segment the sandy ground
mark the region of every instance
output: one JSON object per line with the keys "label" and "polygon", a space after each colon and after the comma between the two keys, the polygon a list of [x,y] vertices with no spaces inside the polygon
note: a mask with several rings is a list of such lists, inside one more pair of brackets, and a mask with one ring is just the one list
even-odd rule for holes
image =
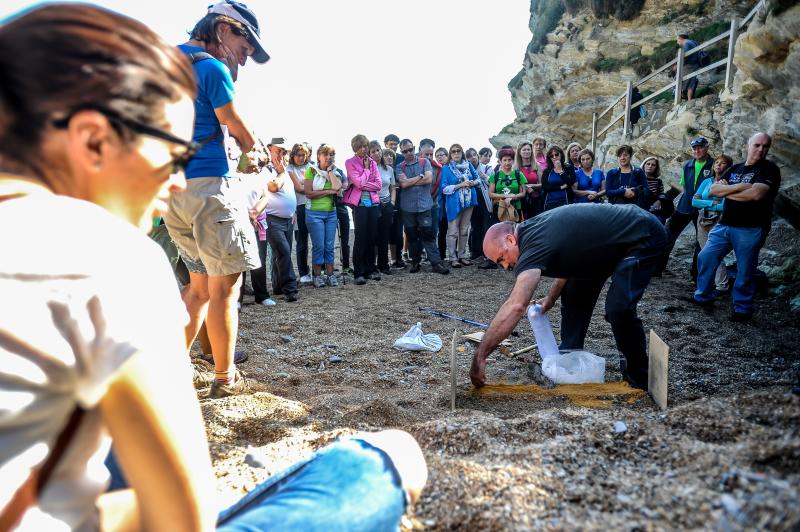
{"label": "sandy ground", "polygon": [[[771,275],[771,288],[759,296],[757,316],[751,324],[731,324],[729,298],[725,298],[711,317],[679,301],[693,290],[688,275],[690,231],[685,231],[664,278],[653,280],[640,305],[640,317],[670,345],[669,409],[662,413],[648,397],[617,385],[598,393],[582,394],[580,388],[535,389],[529,374],[530,364],[541,361],[535,350],[513,358],[496,352],[487,370],[488,383],[519,385],[476,393],[467,377],[474,344],[459,340],[457,409],[451,413],[449,345],[454,330],[463,335],[480,329],[420,312],[421,305],[488,323],[512,287],[511,273],[464,268],[445,276],[430,273],[428,264],[419,275],[403,271],[360,287],[350,282],[338,288],[301,288],[300,302],[269,307],[254,305],[249,294],[242,310],[239,347],[251,356],[242,366],[252,380],[251,394],[226,399],[201,401],[222,498],[235,498],[265,478],[345,433],[396,427],[412,432],[423,448],[431,474],[423,498],[407,512],[403,527],[418,529],[642,529],[790,530],[800,528],[800,358],[797,347],[798,311],[789,311],[789,300],[800,292],[798,232],[778,223],[761,254],[763,266]],[[610,330],[602,315],[602,296],[595,313],[585,348],[607,358],[606,381],[619,381],[618,360]],[[412,353],[392,349],[393,341],[418,320],[426,333],[440,334],[446,347],[437,353]],[[530,326],[523,320],[512,343],[516,350],[533,344]],[[550,315],[558,336],[558,306]],[[614,431],[620,420],[626,430]]]}

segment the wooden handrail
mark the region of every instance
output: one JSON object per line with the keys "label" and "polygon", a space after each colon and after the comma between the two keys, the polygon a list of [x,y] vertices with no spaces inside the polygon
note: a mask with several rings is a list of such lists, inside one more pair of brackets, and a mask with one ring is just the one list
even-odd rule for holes
{"label": "wooden handrail", "polygon": [[[720,67],[726,65],[726,88],[729,88],[731,81],[732,56],[735,42],[730,42],[728,46],[728,53],[726,57],[714,63],[683,76],[681,71],[683,64],[679,65],[676,80],[659,89],[636,102],[631,102],[630,90],[619,96],[603,111],[593,117],[592,145],[596,146],[598,138],[603,135],[615,124],[621,119],[625,119],[630,110],[650,101],[671,88],[676,87],[676,97],[675,106],[679,103],[680,94],[678,84]],[[687,52],[679,51],[678,56],[645,77],[628,86],[632,87],[639,87],[678,63],[680,57],[684,58],[710,47],[727,38],[738,39],[738,31],[746,26],[758,12],[766,7],[766,0],[759,0],[756,4],[739,23],[735,16],[732,20],[730,29],[698,45]],[[626,102],[626,110],[612,119],[607,126],[598,132],[597,127],[599,119],[603,117],[614,109],[624,98]]]}

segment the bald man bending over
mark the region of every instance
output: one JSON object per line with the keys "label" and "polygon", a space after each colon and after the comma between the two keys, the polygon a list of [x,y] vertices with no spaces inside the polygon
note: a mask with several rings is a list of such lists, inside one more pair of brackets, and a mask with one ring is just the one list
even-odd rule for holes
{"label": "bald man bending over", "polygon": [[[538,301],[546,312],[551,308],[564,290],[562,320],[562,348],[581,348],[597,298],[606,280],[611,276],[612,282],[606,298],[606,319],[611,325],[617,346],[623,357],[620,362],[623,378],[634,387],[647,389],[648,359],[644,329],[637,315],[637,305],[640,300],[667,242],[667,234],[657,217],[634,205],[579,204],[560,207],[541,214],[521,224],[506,222],[493,225],[486,233],[483,246],[485,256],[507,270],[514,269],[516,280],[512,293],[493,319],[474,356],[470,374],[473,384],[479,387],[485,385],[485,370],[488,355],[507,337],[524,315],[542,276],[556,278],[547,296]],[[581,345],[566,345],[568,337],[572,343]]]}

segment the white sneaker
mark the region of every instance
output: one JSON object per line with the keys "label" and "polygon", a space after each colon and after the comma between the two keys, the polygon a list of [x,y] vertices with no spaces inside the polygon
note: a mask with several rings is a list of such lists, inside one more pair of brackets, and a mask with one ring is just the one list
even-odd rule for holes
{"label": "white sneaker", "polygon": [[308,284],[312,283],[312,277],[310,274],[306,274],[308,275],[301,276],[299,282],[302,284]]}
{"label": "white sneaker", "polygon": [[260,305],[267,306],[274,306],[277,304],[276,303],[273,299],[269,298],[267,298],[259,303]]}
{"label": "white sneaker", "polygon": [[328,286],[333,287],[338,287],[339,284],[337,278],[335,274],[330,274],[332,275],[327,275],[327,282]]}

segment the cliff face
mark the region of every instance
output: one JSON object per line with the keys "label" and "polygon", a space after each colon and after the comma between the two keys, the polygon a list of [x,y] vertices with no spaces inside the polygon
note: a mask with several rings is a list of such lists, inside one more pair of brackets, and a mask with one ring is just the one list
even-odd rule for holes
{"label": "cliff face", "polygon": [[[751,0],[651,0],[613,3],[613,7],[605,7],[597,0],[532,0],[530,25],[535,36],[523,60],[523,69],[509,84],[517,119],[491,140],[496,147],[542,135],[550,143],[563,146],[575,140],[583,145],[590,144],[592,112],[601,112],[624,91],[627,80],[636,81],[676,55],[675,34],[696,31],[703,41],[729,28],[732,15],[742,18],[756,4]],[[689,156],[689,140],[700,133],[711,140],[711,154],[726,153],[741,161],[748,136],[761,129],[773,135],[774,141],[769,157],[781,166],[784,179],[779,209],[794,224],[790,211],[800,205],[800,15],[798,2],[770,0],[737,41],[735,56],[736,73],[732,90],[723,92],[725,73],[707,74],[700,77],[700,97],[673,110],[670,92],[646,106],[649,114],[637,124],[630,139],[622,139],[621,123],[598,142],[598,163],[607,168],[616,162],[615,148],[625,142],[635,146],[635,161],[651,155],[661,158],[665,184],[674,184],[681,163]],[[669,83],[671,78],[663,73],[641,88],[646,93]],[[597,126],[601,130],[611,117],[621,113],[623,102]],[[724,41],[716,54],[724,55],[728,41]],[[620,13],[633,19],[623,21],[613,17]],[[567,6],[559,12],[556,5]]]}

